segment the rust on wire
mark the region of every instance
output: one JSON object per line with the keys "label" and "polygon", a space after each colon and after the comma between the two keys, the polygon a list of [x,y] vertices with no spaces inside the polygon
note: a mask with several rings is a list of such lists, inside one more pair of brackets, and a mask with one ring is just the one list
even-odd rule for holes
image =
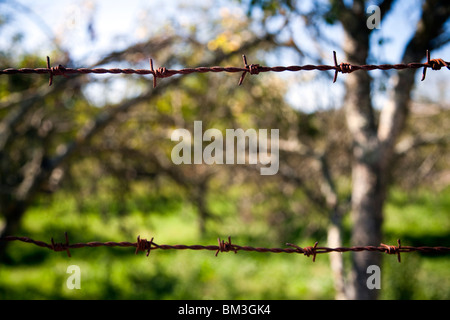
{"label": "rust on wire", "polygon": [[[430,54],[429,50],[426,51],[427,61],[427,65],[429,65],[432,70],[439,70],[443,67],[448,67],[446,68],[450,69],[450,64],[442,59],[430,59]],[[421,81],[423,81],[425,80],[427,68],[429,66],[425,66],[423,70],[423,73]]]}
{"label": "rust on wire", "polygon": [[344,73],[350,73],[356,70],[352,69],[352,65],[348,63],[340,63],[342,64],[338,65],[336,54],[336,51],[333,51],[333,54],[335,66],[335,74],[333,79],[333,83],[335,83],[337,79],[338,75],[339,72]]}
{"label": "rust on wire", "polygon": [[246,56],[244,54],[243,56],[243,60],[245,68],[246,69],[242,74],[239,81],[238,85],[241,86],[245,77],[246,74],[249,73],[252,75],[256,75],[260,73],[260,65],[258,64],[254,64],[248,65]]}
{"label": "rust on wire", "polygon": [[65,235],[65,238],[66,242],[64,243],[55,243],[52,237],[51,240],[51,249],[56,252],[61,251],[66,251],[69,258],[71,255],[69,249],[69,244],[68,235],[66,231]]}
{"label": "rust on wire", "polygon": [[150,241],[148,241],[145,239],[140,239],[140,236],[137,237],[136,249],[135,254],[136,254],[140,251],[147,251],[147,255],[148,257],[152,248],[153,240],[153,238],[152,237]]}
{"label": "rust on wire", "polygon": [[237,249],[231,242],[231,237],[228,237],[228,242],[225,242],[225,241],[218,238],[218,248],[216,252],[215,256],[217,256],[219,252],[225,252],[234,251],[236,255],[237,251]]}
{"label": "rust on wire", "polygon": [[67,78],[69,77],[65,74],[65,72],[66,68],[61,65],[56,66],[58,67],[51,67],[50,63],[50,59],[47,55],[47,67],[49,75],[49,86],[51,86],[53,82],[53,76],[56,76],[61,75]]}
{"label": "rust on wire", "polygon": [[153,61],[154,60],[150,59],[150,70],[153,76],[153,88],[155,88],[157,84],[156,79],[159,78],[164,78],[172,76],[175,73],[167,71],[169,70],[164,67],[161,67],[156,70],[155,71],[153,65]]}
{"label": "rust on wire", "polygon": [[[315,242],[314,246],[312,247],[310,246],[302,248],[296,245],[291,243],[288,243],[285,245],[290,246],[296,248],[298,253],[304,254],[304,255],[308,257],[311,255],[313,256],[313,262],[315,262],[316,256],[317,253],[325,253],[326,251],[321,252],[317,252],[317,249],[318,242]],[[333,250],[330,248],[320,248],[323,249],[329,249]]]}
{"label": "rust on wire", "polygon": [[397,241],[398,245],[397,247],[395,246],[391,246],[383,244],[380,245],[385,248],[386,248],[386,251],[384,251],[388,254],[396,254],[398,258],[398,262],[400,263],[401,262],[401,258],[400,254],[401,250],[401,243],[399,238]]}
{"label": "rust on wire", "polygon": [[400,253],[418,252],[440,254],[450,254],[450,247],[428,247],[424,246],[420,247],[402,246],[400,240],[397,240],[398,246],[393,246],[382,244],[378,247],[374,246],[365,246],[343,247],[332,248],[326,247],[318,247],[318,242],[315,242],[314,246],[301,247],[291,243],[286,244],[289,248],[271,248],[243,246],[232,244],[230,236],[227,242],[218,238],[218,245],[159,245],[153,242],[153,236],[150,241],[137,237],[137,242],[93,242],[69,244],[67,233],[65,233],[65,243],[55,243],[52,237],[50,244],[41,241],[37,241],[27,237],[8,236],[0,238],[0,241],[19,241],[32,244],[49,249],[56,252],[65,250],[70,258],[71,256],[69,249],[76,249],[86,247],[90,248],[103,246],[112,247],[136,247],[135,254],[141,251],[147,251],[147,257],[152,250],[158,249],[163,250],[202,250],[215,251],[215,256],[222,252],[228,252],[232,251],[236,253],[240,251],[267,253],[293,253],[302,254],[308,257],[312,255],[314,263],[317,254],[322,254],[334,252],[360,252],[364,251],[385,253],[391,255],[397,255],[398,262],[401,262]]}
{"label": "rust on wire", "polygon": [[49,74],[49,85],[52,86],[54,76],[62,76],[67,77],[71,74],[124,74],[153,75],[153,87],[157,86],[157,78],[165,78],[177,75],[185,75],[195,73],[219,72],[238,73],[242,73],[237,85],[242,85],[244,79],[247,73],[252,75],[256,75],[262,72],[283,72],[288,71],[292,72],[318,70],[319,71],[334,71],[334,75],[333,82],[336,82],[339,72],[345,74],[360,70],[370,71],[375,70],[391,70],[416,69],[423,68],[422,81],[425,80],[427,68],[434,70],[441,70],[443,66],[450,70],[450,63],[441,59],[431,59],[429,50],[426,51],[427,61],[424,63],[411,63],[371,65],[355,65],[348,63],[342,63],[338,64],[335,51],[333,51],[334,65],[323,65],[283,66],[268,67],[257,64],[248,64],[246,56],[243,54],[244,67],[221,67],[217,66],[209,67],[185,68],[179,70],[162,67],[154,69],[153,62],[150,58],[150,69],[124,69],[114,68],[110,69],[98,68],[76,68],[67,68],[61,65],[54,67],[50,67],[50,58],[47,56],[47,68],[23,68],[19,69],[11,68],[0,70],[0,75],[27,74]]}

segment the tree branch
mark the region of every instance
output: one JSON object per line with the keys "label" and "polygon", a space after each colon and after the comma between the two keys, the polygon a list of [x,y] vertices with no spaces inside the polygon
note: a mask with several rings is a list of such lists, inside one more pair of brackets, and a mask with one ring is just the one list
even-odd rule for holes
{"label": "tree branch", "polygon": [[[392,98],[388,102],[381,111],[378,129],[378,137],[381,143],[382,149],[382,158],[385,159],[384,166],[388,164],[394,150],[394,146],[404,126],[409,109],[409,105],[411,100],[411,94],[415,80],[415,73],[410,71],[402,71],[398,73]],[[450,5],[448,1],[430,0],[423,4],[422,16],[418,24],[417,29],[415,34],[408,44],[403,56],[403,61],[421,61],[425,56],[426,50],[432,45],[433,40],[441,34],[442,29],[450,14]]]}
{"label": "tree branch", "polygon": [[397,158],[402,157],[409,153],[412,150],[421,147],[433,145],[448,146],[450,143],[450,135],[447,134],[443,135],[439,135],[430,134],[426,135],[422,135],[418,137],[410,137],[406,138],[398,143],[395,148],[395,157]]}

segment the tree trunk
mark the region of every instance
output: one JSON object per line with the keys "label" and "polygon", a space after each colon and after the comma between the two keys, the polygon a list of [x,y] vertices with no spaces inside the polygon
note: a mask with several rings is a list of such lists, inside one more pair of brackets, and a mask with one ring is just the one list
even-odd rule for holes
{"label": "tree trunk", "polygon": [[[364,162],[356,158],[353,167],[352,213],[353,228],[352,231],[352,245],[357,246],[377,246],[381,243],[382,235],[382,224],[383,220],[382,211],[386,190],[386,186],[382,180],[383,174],[377,167]],[[353,268],[352,272],[352,288],[350,292],[350,298],[361,300],[376,299],[378,295],[378,290],[370,290],[367,286],[367,278],[368,280],[367,268],[372,265],[381,266],[381,254],[374,252],[359,252],[352,255]]]}
{"label": "tree trunk", "polygon": [[[344,263],[342,254],[337,252],[329,252],[330,265],[332,270],[334,283],[335,293],[335,300],[347,300],[348,298],[346,288],[344,267]],[[331,217],[331,224],[328,228],[327,233],[327,239],[328,247],[342,247],[342,216],[337,210],[333,210]]]}
{"label": "tree trunk", "polygon": [[[415,80],[414,73],[411,69],[399,72],[391,101],[382,109],[378,126],[374,118],[370,88],[371,81],[369,75],[365,72],[360,72],[348,75],[346,83],[347,94],[345,100],[346,115],[348,126],[353,138],[352,191],[352,245],[359,246],[373,245],[378,247],[382,239],[383,206],[387,193],[389,183],[388,179],[394,148],[400,134],[403,130],[407,118],[411,93]],[[441,0],[429,0],[423,4],[422,16],[414,36],[409,43],[403,57],[403,62],[418,62],[424,57],[425,49],[432,49],[435,41],[442,32],[442,27],[448,19],[450,8],[448,2]],[[367,283],[368,276],[367,269],[371,264],[381,267],[381,257],[380,253],[360,252],[353,255],[352,284],[350,290],[349,299],[374,299],[378,297],[379,290],[368,288]],[[349,63],[366,64],[370,32],[362,24],[361,20],[355,23],[356,18],[343,21],[346,37],[344,48]],[[354,2],[353,18],[358,17],[358,2]]]}
{"label": "tree trunk", "polygon": [[[352,201],[351,216],[353,225],[351,242],[353,246],[379,245],[381,241],[382,209],[386,191],[380,159],[380,145],[378,141],[374,113],[371,98],[371,78],[367,72],[356,72],[347,76],[346,87],[345,107],[347,124],[353,139],[352,192]],[[381,260],[379,253],[359,252],[352,256],[353,268],[351,278],[351,287],[348,294],[350,299],[377,299],[377,290],[370,290],[367,286],[367,268],[371,265],[380,266]],[[369,33],[366,28],[361,30],[356,24],[347,25],[346,40],[344,47],[347,57],[347,62],[354,64],[365,64],[368,55]]]}
{"label": "tree trunk", "polygon": [[[28,206],[26,202],[20,201],[16,201],[8,206],[3,212],[5,219],[5,224],[3,230],[0,230],[0,237],[11,235],[15,235],[19,229],[22,218]],[[6,249],[8,242],[6,241],[0,241],[0,262],[5,261],[6,257]]]}

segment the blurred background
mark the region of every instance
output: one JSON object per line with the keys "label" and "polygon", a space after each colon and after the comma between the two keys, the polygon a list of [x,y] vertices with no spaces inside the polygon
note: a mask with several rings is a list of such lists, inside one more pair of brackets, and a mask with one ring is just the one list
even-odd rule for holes
{"label": "blurred background", "polygon": [[[231,235],[234,244],[262,247],[284,247],[287,242],[303,246],[336,246],[396,244],[397,239],[410,246],[450,246],[450,171],[449,158],[450,96],[450,72],[445,68],[439,71],[428,70],[426,80],[421,82],[422,70],[358,72],[342,75],[333,83],[334,72],[305,71],[247,75],[242,86],[237,86],[240,74],[222,73],[195,74],[158,79],[158,86],[152,89],[152,76],[118,75],[74,75],[54,78],[51,88],[45,75],[0,75],[0,235],[26,236],[37,240],[63,242],[66,231],[71,243],[95,241],[135,241],[138,235],[160,244],[213,245]],[[45,68],[48,55],[53,66],[149,69],[149,57],[157,67],[176,69],[201,66],[243,66],[242,55],[246,54],[249,63],[274,66],[317,64],[334,65],[333,50],[337,52],[338,62],[369,64],[424,62],[429,48],[432,58],[450,59],[450,3],[436,0],[324,1],[265,0],[233,1],[113,1],[75,0],[47,1],[4,0],[0,2],[0,68]],[[318,255],[314,264],[310,256],[242,252],[218,254],[208,251],[154,250],[148,257],[129,248],[87,248],[72,250],[72,257],[20,242],[0,242],[0,299],[349,299],[353,298],[396,299],[450,299],[450,257],[415,253],[403,254],[400,265],[396,257],[377,253],[358,262],[357,254]],[[203,121],[203,128],[280,129],[280,170],[275,176],[261,176],[256,165],[174,165],[169,157],[174,144],[169,137],[175,128],[192,129],[195,120]],[[381,289],[370,292],[356,283],[369,263],[381,265]],[[68,265],[78,265],[81,270],[81,290],[71,290],[66,287]],[[374,4],[380,8],[380,29],[369,29],[365,22],[372,16],[365,9]]]}

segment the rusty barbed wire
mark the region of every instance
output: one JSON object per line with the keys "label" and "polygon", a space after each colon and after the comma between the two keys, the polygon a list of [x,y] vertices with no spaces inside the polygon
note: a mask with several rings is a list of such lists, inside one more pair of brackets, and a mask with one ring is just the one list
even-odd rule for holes
{"label": "rusty barbed wire", "polygon": [[104,246],[109,247],[136,247],[135,254],[137,254],[141,251],[146,252],[148,257],[152,250],[202,250],[215,251],[215,256],[223,252],[234,252],[235,254],[239,251],[266,253],[293,253],[302,254],[308,257],[311,256],[314,263],[317,254],[324,254],[334,252],[344,253],[347,252],[360,252],[364,251],[375,252],[379,252],[397,256],[398,262],[401,262],[401,253],[419,252],[423,253],[446,254],[450,254],[450,247],[444,247],[440,246],[436,247],[422,246],[418,247],[406,246],[402,246],[400,240],[397,240],[397,246],[382,244],[379,246],[364,246],[342,247],[331,248],[327,247],[319,247],[317,242],[312,246],[301,247],[291,243],[286,243],[287,248],[270,248],[260,247],[242,246],[232,243],[230,236],[227,242],[218,238],[218,245],[185,245],[181,244],[175,245],[160,245],[154,242],[154,237],[149,241],[138,236],[136,242],[96,242],[78,243],[70,244],[67,233],[65,233],[65,243],[55,243],[53,238],[51,238],[51,243],[35,240],[28,237],[9,236],[1,237],[0,241],[19,241],[50,249],[55,252],[66,251],[68,256],[71,257],[70,250],[82,248],[86,247],[91,248]]}
{"label": "rusty barbed wire", "polygon": [[339,73],[345,74],[360,70],[370,71],[375,70],[391,70],[416,69],[423,68],[422,81],[425,80],[427,69],[440,70],[444,67],[450,69],[450,63],[441,59],[431,59],[428,49],[426,53],[427,61],[424,63],[410,63],[371,65],[354,65],[347,63],[338,63],[335,50],[333,51],[334,65],[325,65],[281,66],[269,67],[256,64],[248,64],[246,56],[243,56],[244,67],[222,67],[218,66],[177,69],[169,69],[162,67],[154,69],[153,60],[149,58],[150,69],[132,69],[128,68],[124,69],[116,68],[107,69],[103,68],[67,68],[61,65],[51,68],[50,59],[48,56],[46,68],[19,68],[21,69],[9,68],[0,70],[0,74],[6,75],[23,74],[49,74],[49,87],[53,82],[53,77],[58,76],[62,76],[67,77],[71,74],[122,74],[153,75],[153,87],[157,86],[157,78],[165,78],[177,75],[185,75],[195,73],[221,72],[236,73],[242,73],[237,85],[241,85],[247,73],[254,75],[265,72],[283,72],[288,71],[292,72],[318,70],[319,71],[335,71],[333,82],[336,82]]}

